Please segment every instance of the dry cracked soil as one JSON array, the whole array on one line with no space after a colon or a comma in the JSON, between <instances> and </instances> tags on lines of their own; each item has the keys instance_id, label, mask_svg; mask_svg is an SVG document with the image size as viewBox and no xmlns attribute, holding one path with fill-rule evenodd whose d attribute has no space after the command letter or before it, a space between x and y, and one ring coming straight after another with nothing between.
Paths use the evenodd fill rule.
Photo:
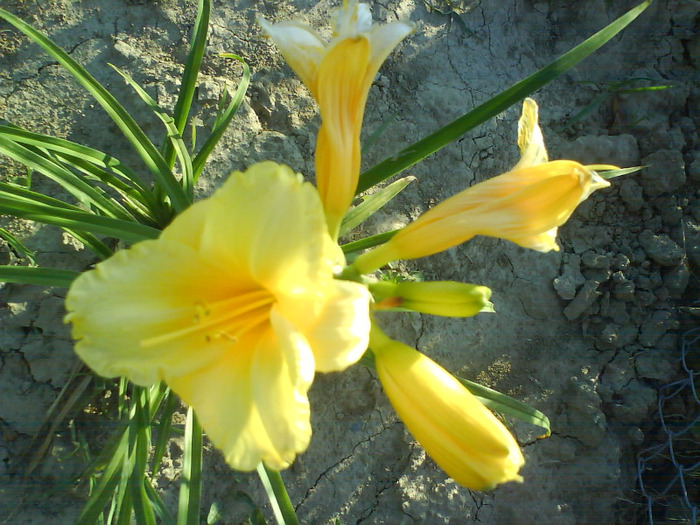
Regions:
<instances>
[{"instance_id":1,"label":"dry cracked soil","mask_svg":"<svg viewBox=\"0 0 700 525\"><path fill-rule=\"evenodd\" d=\"M491 288L497 313L463 320L416 315L384 315L381 320L393 336L425 352L453 372L505 392L542 410L552 421L552 437L538 440L538 428L510 421L527 458L523 484L509 484L489 493L472 492L456 485L425 455L392 411L373 373L359 365L345 372L318 376L311 393L314 436L310 447L284 475L301 523L386 524L646 523L689 522L691 510L677 497L643 499L638 480L637 454L661 440L657 415L660 388L682 376L680 337L698 325L697 293L700 264L700 74L700 3L692 0L656 0L629 28L588 59L533 95L540 105L541 123L551 157L648 168L617 181L585 202L560 231L560 251L542 255L493 238L479 238L441 254L396 266L395 271L483 284ZM389 123L362 160L366 168L390 156L542 67L634 6L633 1L491 0L371 0L375 20L411 20L418 28L388 59L370 90L364 128L366 136ZM45 415L77 365L67 328L62 324L64 290L0 284L0 522L14 524L72 524L86 498L86 485L72 483L83 464L82 452L110 433L109 419L86 412L71 415L50 432L50 448L29 477L22 475L35 453ZM325 32L329 14L339 2L213 0L209 41L194 107L194 122L202 129L210 126L223 88L234 90L242 69L216 54L229 51L245 57L252 70L252 83L240 111L213 155L196 191L200 197L210 194L230 172L267 158L285 163L313 178L313 147L320 117L308 92L261 33L255 19L260 13L272 22L296 18ZM157 121L108 63L125 70L167 109L172 109L196 13L196 2L181 0L3 0L1 6L41 29L106 85L159 143L163 134ZM137 163L127 144L95 102L49 57L3 22L0 26L0 117L23 127L100 148L127 162ZM514 106L405 172L418 180L362 228L364 235L402 226L435 203L475 183L507 170L517 160L516 129L519 108ZM252 500L269 512L256 476L231 472L214 449L206 449L202 524L214 506L222 524L244 523ZM82 270L95 261L88 252L52 228L5 217L1 224L33 249L38 264ZM168 505L176 506L182 456L181 440L173 439L156 486ZM658 492L674 473L673 464L660 458L647 482ZM684 422L699 414L693 399L677 397L674 413ZM0 179L20 180L26 172L5 158L0 158ZM27 263L0 240L0 264ZM61 190L35 176L32 188L63 198ZM700 369L699 349L690 345L685 354L694 370ZM687 487L691 503L698 498L697 475ZM696 430L685 435L697 452L700 437ZM647 86L672 86L662 90L629 90Z\"/></svg>"}]
</instances>

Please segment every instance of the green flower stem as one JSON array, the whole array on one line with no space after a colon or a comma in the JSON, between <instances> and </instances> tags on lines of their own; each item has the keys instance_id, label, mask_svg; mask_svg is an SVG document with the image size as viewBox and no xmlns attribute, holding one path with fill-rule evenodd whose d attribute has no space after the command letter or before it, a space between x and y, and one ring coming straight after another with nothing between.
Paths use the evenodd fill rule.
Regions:
<instances>
[{"instance_id":1,"label":"green flower stem","mask_svg":"<svg viewBox=\"0 0 700 525\"><path fill-rule=\"evenodd\" d=\"M257 469L258 474L265 488L272 506L276 518L279 525L300 525L281 476L279 472L268 467L261 463Z\"/></svg>"}]
</instances>

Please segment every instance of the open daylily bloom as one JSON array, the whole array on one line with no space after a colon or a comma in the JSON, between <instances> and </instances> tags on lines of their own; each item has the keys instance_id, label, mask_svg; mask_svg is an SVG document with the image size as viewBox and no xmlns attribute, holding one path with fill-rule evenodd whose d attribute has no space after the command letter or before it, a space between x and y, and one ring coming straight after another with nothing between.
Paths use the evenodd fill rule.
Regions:
<instances>
[{"instance_id":1,"label":"open daylily bloom","mask_svg":"<svg viewBox=\"0 0 700 525\"><path fill-rule=\"evenodd\" d=\"M340 224L354 197L360 172L360 136L365 104L373 80L385 59L404 37L413 32L413 25L401 22L395 22L373 27L369 6L356 0L348 0L335 14L332 20L333 38L328 44L312 29L300 23L290 22L271 24L260 17L259 23L277 46L288 63L308 88L319 105L322 122L316 145L316 182L324 207L331 235L336 239Z\"/></svg>"},{"instance_id":2,"label":"open daylily bloom","mask_svg":"<svg viewBox=\"0 0 700 525\"><path fill-rule=\"evenodd\" d=\"M123 375L138 385L151 385L162 379L193 409L213 444L222 450L229 465L240 470L252 470L262 461L274 470L287 467L308 445L311 433L307 392L316 371L339 371L359 360L368 345L370 292L361 284L333 279L336 266L344 263L342 253L329 234L317 190L287 167L266 161L233 175L212 197L192 205L169 225L158 240L141 242L103 262L81 276L71 285L66 304L78 355L98 374L110 377Z\"/></svg>"},{"instance_id":3,"label":"open daylily bloom","mask_svg":"<svg viewBox=\"0 0 700 525\"><path fill-rule=\"evenodd\" d=\"M393 260L417 258L437 253L467 241L477 235L485 235L509 240L521 246L544 252L559 249L556 243L557 228L567 221L577 206L596 190L611 185L593 170L574 161L562 160L548 162L541 131L537 122L537 105L532 99L526 99L519 125L519 143L522 157L513 170L475 185L443 201L401 230L385 244L358 257L353 265L360 273L368 273Z\"/></svg>"},{"instance_id":4,"label":"open daylily bloom","mask_svg":"<svg viewBox=\"0 0 700 525\"><path fill-rule=\"evenodd\" d=\"M373 324L371 332L370 345L375 357L375 365L384 390L396 411L414 437L442 469L459 484L474 490L489 490L499 484L511 481L523 481L518 471L525 462L517 442L501 422L451 374L423 354L399 342L390 339Z\"/></svg>"}]
</instances>

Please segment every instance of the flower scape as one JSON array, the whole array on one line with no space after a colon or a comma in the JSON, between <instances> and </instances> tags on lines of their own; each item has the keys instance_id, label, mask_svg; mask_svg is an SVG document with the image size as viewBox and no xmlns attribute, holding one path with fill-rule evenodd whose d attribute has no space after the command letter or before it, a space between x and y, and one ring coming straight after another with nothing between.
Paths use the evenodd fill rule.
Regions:
<instances>
[{"instance_id":1,"label":"flower scape","mask_svg":"<svg viewBox=\"0 0 700 525\"><path fill-rule=\"evenodd\" d=\"M148 386L163 381L192 407L207 436L234 470L251 471L261 463L272 469L285 469L309 446L311 431L308 391L316 372L339 372L370 355L384 391L409 431L441 468L458 483L470 489L487 490L507 481L522 481L519 471L525 461L519 446L504 424L459 380L422 353L384 335L376 316L381 310L395 308L443 316L464 317L493 310L488 287L456 282L388 282L377 279L374 272L392 261L430 256L481 235L501 238L538 251L557 250L556 231L592 192L610 185L591 168L570 160L549 161L539 124L537 103L526 98L517 130L521 159L510 171L470 187L439 204L402 229L387 242L361 254L349 267L337 241L340 223L353 202L360 172L360 129L369 88L384 59L415 28L403 21L373 26L368 5L349 0L333 15L333 39L328 43L312 29L296 22L258 22L317 101L322 121L316 145L316 188L287 166L265 161L233 174L210 198L197 202L175 218L156 240L142 241L100 263L74 280L65 302L78 356L96 373L108 377L124 376L137 385Z\"/></svg>"}]
</instances>

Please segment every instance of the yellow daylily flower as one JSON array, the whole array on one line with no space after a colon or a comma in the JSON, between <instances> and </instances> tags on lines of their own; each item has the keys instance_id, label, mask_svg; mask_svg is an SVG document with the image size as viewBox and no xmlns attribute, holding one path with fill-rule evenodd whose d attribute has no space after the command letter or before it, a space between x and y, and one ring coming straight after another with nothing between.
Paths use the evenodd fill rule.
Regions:
<instances>
[{"instance_id":1,"label":"yellow daylily flower","mask_svg":"<svg viewBox=\"0 0 700 525\"><path fill-rule=\"evenodd\" d=\"M368 273L393 260L418 258L437 253L467 241L477 235L485 235L509 240L521 246L544 252L559 249L556 240L557 228L567 221L577 206L596 190L611 185L593 170L574 161L562 160L548 162L541 131L537 122L537 104L531 99L526 99L519 125L519 144L522 157L513 170L475 185L443 201L400 231L386 243L358 257L353 265L360 273Z\"/></svg>"},{"instance_id":2,"label":"yellow daylily flower","mask_svg":"<svg viewBox=\"0 0 700 525\"><path fill-rule=\"evenodd\" d=\"M373 324L371 332L370 346L374 354L376 370L385 391L394 408L414 437L442 469L459 484L474 490L489 490L502 483L523 480L518 473L524 462L521 450L514 438L501 422L472 394L452 375L422 353L389 338Z\"/></svg>"},{"instance_id":3,"label":"yellow daylily flower","mask_svg":"<svg viewBox=\"0 0 700 525\"><path fill-rule=\"evenodd\" d=\"M232 175L212 197L192 205L174 220L157 240L142 242L120 252L79 277L72 285L65 300L77 353L96 373L107 377L124 376L139 385L151 385L163 379L194 411L213 444L222 450L228 463L237 470L252 470L262 461L272 469L286 468L308 445L311 433L307 392L316 371L339 371L359 360L368 345L370 292L361 284L333 279L337 265L345 263L341 252L328 233L321 203L316 189L287 167L266 161Z\"/></svg>"},{"instance_id":4,"label":"yellow daylily flower","mask_svg":"<svg viewBox=\"0 0 700 525\"><path fill-rule=\"evenodd\" d=\"M322 122L316 145L316 182L324 207L331 235L336 239L341 222L355 195L360 171L360 136L365 104L373 80L385 59L404 37L414 30L413 24L395 22L373 27L369 5L350 0L332 17L333 38L328 44L312 29L295 21L272 24L259 17L259 23L277 46L288 63L308 88L319 106Z\"/></svg>"}]
</instances>

